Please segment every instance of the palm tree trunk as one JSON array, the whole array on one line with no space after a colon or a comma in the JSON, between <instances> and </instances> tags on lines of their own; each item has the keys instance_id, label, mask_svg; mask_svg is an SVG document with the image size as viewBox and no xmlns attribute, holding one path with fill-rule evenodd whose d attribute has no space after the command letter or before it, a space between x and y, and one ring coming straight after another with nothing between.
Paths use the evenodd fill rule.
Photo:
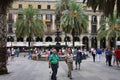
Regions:
<instances>
[{"instance_id":1,"label":"palm tree trunk","mask_svg":"<svg viewBox=\"0 0 120 80\"><path fill-rule=\"evenodd\" d=\"M75 45L74 42L75 30L73 28L72 32L73 42L73 49Z\"/></svg>"},{"instance_id":2,"label":"palm tree trunk","mask_svg":"<svg viewBox=\"0 0 120 80\"><path fill-rule=\"evenodd\" d=\"M116 41L117 43L117 37L115 37L115 41L114 48L118 48L117 47Z\"/></svg>"},{"instance_id":3,"label":"palm tree trunk","mask_svg":"<svg viewBox=\"0 0 120 80\"><path fill-rule=\"evenodd\" d=\"M67 48L67 33L65 31L65 45Z\"/></svg>"},{"instance_id":4,"label":"palm tree trunk","mask_svg":"<svg viewBox=\"0 0 120 80\"><path fill-rule=\"evenodd\" d=\"M7 66L6 67L7 62L6 64L7 60L7 47L6 49L7 41L7 29L6 22L7 24L6 19L6 15L2 14L0 14L0 74L4 74L8 73Z\"/></svg>"},{"instance_id":5,"label":"palm tree trunk","mask_svg":"<svg viewBox=\"0 0 120 80\"><path fill-rule=\"evenodd\" d=\"M31 40L31 36L29 36L29 37L28 45L29 53L31 53L30 50L31 44L30 46Z\"/></svg>"},{"instance_id":6,"label":"palm tree trunk","mask_svg":"<svg viewBox=\"0 0 120 80\"><path fill-rule=\"evenodd\" d=\"M107 48L110 48L110 38L108 38L108 43Z\"/></svg>"},{"instance_id":7,"label":"palm tree trunk","mask_svg":"<svg viewBox=\"0 0 120 80\"><path fill-rule=\"evenodd\" d=\"M74 40L74 34L72 35L73 39L73 49L75 45Z\"/></svg>"}]
</instances>

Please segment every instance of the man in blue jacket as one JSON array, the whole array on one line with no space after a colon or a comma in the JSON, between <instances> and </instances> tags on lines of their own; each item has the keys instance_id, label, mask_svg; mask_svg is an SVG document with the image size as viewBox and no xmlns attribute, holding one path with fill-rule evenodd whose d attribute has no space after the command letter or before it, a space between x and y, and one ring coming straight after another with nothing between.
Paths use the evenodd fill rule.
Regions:
<instances>
[{"instance_id":1,"label":"man in blue jacket","mask_svg":"<svg viewBox=\"0 0 120 80\"><path fill-rule=\"evenodd\" d=\"M98 61L100 61L101 57L102 51L101 49L97 49L96 52L98 57Z\"/></svg>"}]
</instances>

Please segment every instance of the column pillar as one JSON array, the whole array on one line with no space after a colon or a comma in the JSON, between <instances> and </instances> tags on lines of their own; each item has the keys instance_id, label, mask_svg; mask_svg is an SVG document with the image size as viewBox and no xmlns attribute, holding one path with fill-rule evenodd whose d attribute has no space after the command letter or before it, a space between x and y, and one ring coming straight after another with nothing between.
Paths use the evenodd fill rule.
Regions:
<instances>
[{"instance_id":1,"label":"column pillar","mask_svg":"<svg viewBox=\"0 0 120 80\"><path fill-rule=\"evenodd\" d=\"M89 16L89 24L88 28L89 38L89 48L91 48L91 37L92 39L91 32L91 20L92 16L90 14Z\"/></svg>"},{"instance_id":2,"label":"column pillar","mask_svg":"<svg viewBox=\"0 0 120 80\"><path fill-rule=\"evenodd\" d=\"M14 20L14 24L15 23L17 18L17 14L14 14L14 18L13 16Z\"/></svg>"},{"instance_id":3,"label":"column pillar","mask_svg":"<svg viewBox=\"0 0 120 80\"><path fill-rule=\"evenodd\" d=\"M90 14L89 16L89 20L88 31L90 35L91 33L91 18L92 18Z\"/></svg>"},{"instance_id":4,"label":"column pillar","mask_svg":"<svg viewBox=\"0 0 120 80\"><path fill-rule=\"evenodd\" d=\"M52 17L52 30L55 31L56 30L55 25L55 14L53 14Z\"/></svg>"},{"instance_id":5,"label":"column pillar","mask_svg":"<svg viewBox=\"0 0 120 80\"><path fill-rule=\"evenodd\" d=\"M97 31L100 27L100 16L97 16ZM97 45L98 43L97 47L100 48L100 40L97 40Z\"/></svg>"},{"instance_id":6,"label":"column pillar","mask_svg":"<svg viewBox=\"0 0 120 80\"><path fill-rule=\"evenodd\" d=\"M46 19L46 14L43 14L43 21L47 20ZM47 29L47 27L45 30L46 33ZM44 21L44 23L45 23L45 22Z\"/></svg>"},{"instance_id":7,"label":"column pillar","mask_svg":"<svg viewBox=\"0 0 120 80\"><path fill-rule=\"evenodd\" d=\"M91 38L93 37L89 36L89 48L91 48Z\"/></svg>"},{"instance_id":8,"label":"column pillar","mask_svg":"<svg viewBox=\"0 0 120 80\"><path fill-rule=\"evenodd\" d=\"M97 31L100 27L100 16L97 16Z\"/></svg>"}]
</instances>

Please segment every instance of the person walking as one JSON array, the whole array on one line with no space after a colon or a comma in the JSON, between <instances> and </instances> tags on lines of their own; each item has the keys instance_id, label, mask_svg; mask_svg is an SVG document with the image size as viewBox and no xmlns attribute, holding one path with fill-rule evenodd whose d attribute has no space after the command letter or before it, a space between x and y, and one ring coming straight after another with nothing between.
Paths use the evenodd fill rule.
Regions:
<instances>
[{"instance_id":1,"label":"person walking","mask_svg":"<svg viewBox=\"0 0 120 80\"><path fill-rule=\"evenodd\" d=\"M102 51L101 49L97 49L96 51L98 60L100 63Z\"/></svg>"},{"instance_id":2,"label":"person walking","mask_svg":"<svg viewBox=\"0 0 120 80\"><path fill-rule=\"evenodd\" d=\"M95 62L96 50L94 48L90 51L92 52L93 62Z\"/></svg>"},{"instance_id":3,"label":"person walking","mask_svg":"<svg viewBox=\"0 0 120 80\"><path fill-rule=\"evenodd\" d=\"M113 54L111 49L108 49L108 65L111 66L113 66L111 64L112 58L112 54Z\"/></svg>"},{"instance_id":4,"label":"person walking","mask_svg":"<svg viewBox=\"0 0 120 80\"><path fill-rule=\"evenodd\" d=\"M77 48L76 57L75 63L76 67L75 69L77 70L77 66L78 66L79 71L80 69L80 64L82 60L82 52L78 49L80 48ZM77 65L77 64L78 64L79 65Z\"/></svg>"},{"instance_id":5,"label":"person walking","mask_svg":"<svg viewBox=\"0 0 120 80\"><path fill-rule=\"evenodd\" d=\"M56 49L53 49L53 53L50 55L49 60L49 68L53 69L52 70L51 80L57 80L57 78L56 77L59 65L59 57L58 57Z\"/></svg>"},{"instance_id":6,"label":"person walking","mask_svg":"<svg viewBox=\"0 0 120 80\"><path fill-rule=\"evenodd\" d=\"M14 48L11 48L11 61L15 60L14 59L15 53L13 52L15 52Z\"/></svg>"},{"instance_id":7,"label":"person walking","mask_svg":"<svg viewBox=\"0 0 120 80\"><path fill-rule=\"evenodd\" d=\"M66 52L66 53L65 57L68 68L68 76L71 80L72 78L72 72L73 60L73 55L70 48L68 48Z\"/></svg>"},{"instance_id":8,"label":"person walking","mask_svg":"<svg viewBox=\"0 0 120 80\"><path fill-rule=\"evenodd\" d=\"M108 49L106 49L105 52L106 64L107 66L108 64Z\"/></svg>"},{"instance_id":9,"label":"person walking","mask_svg":"<svg viewBox=\"0 0 120 80\"><path fill-rule=\"evenodd\" d=\"M120 61L120 46L115 50L115 54L117 67L119 67Z\"/></svg>"}]
</instances>

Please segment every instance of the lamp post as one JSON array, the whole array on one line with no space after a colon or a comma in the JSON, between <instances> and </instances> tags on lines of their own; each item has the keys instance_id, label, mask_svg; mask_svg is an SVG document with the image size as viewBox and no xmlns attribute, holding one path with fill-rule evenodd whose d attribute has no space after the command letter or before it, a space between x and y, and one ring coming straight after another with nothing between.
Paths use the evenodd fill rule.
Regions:
<instances>
[{"instance_id":1,"label":"lamp post","mask_svg":"<svg viewBox=\"0 0 120 80\"><path fill-rule=\"evenodd\" d=\"M59 36L61 32L60 32L58 28L57 29L57 33L56 31L57 38L56 42L57 41L56 45L60 45L59 40L60 42Z\"/></svg>"}]
</instances>

